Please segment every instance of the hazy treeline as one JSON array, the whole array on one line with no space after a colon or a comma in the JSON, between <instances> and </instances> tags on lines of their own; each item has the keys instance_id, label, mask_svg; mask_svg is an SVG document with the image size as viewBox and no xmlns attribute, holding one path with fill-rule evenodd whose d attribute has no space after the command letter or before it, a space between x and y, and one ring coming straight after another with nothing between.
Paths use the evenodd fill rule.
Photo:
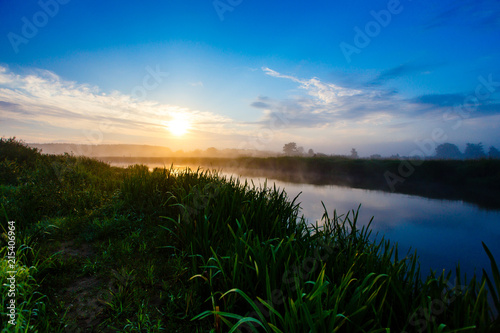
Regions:
<instances>
[{"instance_id":1,"label":"hazy treeline","mask_svg":"<svg viewBox=\"0 0 500 333\"><path fill-rule=\"evenodd\" d=\"M435 154L431 156L426 156L426 159L448 159L452 160L488 158L493 159L500 159L500 152L496 147L492 146L489 147L489 151L486 153L482 143L481 142L476 144L472 143L467 143L463 154L455 144L449 143L445 143L438 145L435 149ZM298 146L296 142L291 142L284 145L282 150L284 155L290 156L326 157L327 155L323 153L315 153L313 149L305 150L304 147ZM406 159L414 157L412 156L401 156L397 154L388 157L384 157L379 154L371 154L368 159ZM349 155L339 155L333 154L329 156L341 156L358 159L360 157L356 149L352 148Z\"/></svg>"},{"instance_id":2,"label":"hazy treeline","mask_svg":"<svg viewBox=\"0 0 500 333\"><path fill-rule=\"evenodd\" d=\"M30 147L39 149L43 154L50 154L61 155L66 153L77 156L100 157L228 157L251 156L258 156L263 157L280 155L276 152L242 149L218 149L214 147L210 147L204 150L196 149L188 151L180 150L173 150L167 147L148 145L118 144L108 144L92 145L65 143L47 143L43 144L35 143L28 143Z\"/></svg>"},{"instance_id":3,"label":"hazy treeline","mask_svg":"<svg viewBox=\"0 0 500 333\"><path fill-rule=\"evenodd\" d=\"M66 153L77 156L100 157L209 157L232 158L243 157L247 156L254 157L302 156L303 157L331 157L335 156L340 157L372 159L403 159L411 158L411 156L401 156L397 153L390 156L383 156L380 154L372 154L368 156L360 156L356 148L352 148L349 155L335 154L327 154L315 151L311 148L307 149L294 142L289 142L284 145L281 152L277 152L246 149L218 149L214 147L210 147L206 149L196 149L188 151L180 150L174 150L168 147L148 145L116 144L87 145L83 144L59 143L44 143L46 144L33 143L27 144L31 147L39 149L43 154L52 154L61 155ZM449 143L444 143L437 146L434 154L430 156L426 156L426 159L450 159L454 160L469 159L479 159L483 158L500 159L500 151L492 145L487 152L481 143L467 143L463 152L455 144Z\"/></svg>"},{"instance_id":4,"label":"hazy treeline","mask_svg":"<svg viewBox=\"0 0 500 333\"><path fill-rule=\"evenodd\" d=\"M435 158L440 159L453 159L457 160L464 159L478 159L485 158L496 159L500 159L500 152L495 146L490 146L488 153L486 153L482 143L475 144L471 143L467 143L463 154L455 144L448 143L444 143L436 147L436 153Z\"/></svg>"}]
</instances>

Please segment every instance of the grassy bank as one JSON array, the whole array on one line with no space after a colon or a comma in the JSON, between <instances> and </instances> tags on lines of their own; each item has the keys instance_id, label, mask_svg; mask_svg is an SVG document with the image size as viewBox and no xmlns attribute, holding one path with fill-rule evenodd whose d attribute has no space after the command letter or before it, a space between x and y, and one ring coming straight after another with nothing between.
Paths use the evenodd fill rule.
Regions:
<instances>
[{"instance_id":1,"label":"grassy bank","mask_svg":"<svg viewBox=\"0 0 500 333\"><path fill-rule=\"evenodd\" d=\"M354 211L342 216L324 213L323 226L309 227L298 215L298 206L284 192L274 188L258 188L205 171L179 173L168 169L156 169L151 173L145 165L121 169L87 158L41 155L13 140L1 140L0 145L0 193L2 233L1 260L2 281L8 275L7 248L8 221L15 221L17 276L16 327L9 326L6 307L8 283L2 283L1 332L99 332L309 332L351 332L400 331L415 332L498 331L500 323L492 314L499 309L500 275L492 257L492 277L475 277L450 281L450 273L435 274L421 278L415 254L398 253L397 247L385 240L371 243L369 227L357 228L358 213Z\"/></svg>"},{"instance_id":2,"label":"grassy bank","mask_svg":"<svg viewBox=\"0 0 500 333\"><path fill-rule=\"evenodd\" d=\"M485 208L500 209L500 160L432 160L420 161L416 160L364 159L354 159L342 157L279 157L265 158L243 157L234 159L220 158L153 158L112 157L100 159L105 161L117 163L134 163L175 165L199 165L209 168L215 168L230 172L239 172L245 175L271 178L289 182L317 184L319 185L330 184L400 193L411 194L440 199L462 200L473 203Z\"/></svg>"}]
</instances>

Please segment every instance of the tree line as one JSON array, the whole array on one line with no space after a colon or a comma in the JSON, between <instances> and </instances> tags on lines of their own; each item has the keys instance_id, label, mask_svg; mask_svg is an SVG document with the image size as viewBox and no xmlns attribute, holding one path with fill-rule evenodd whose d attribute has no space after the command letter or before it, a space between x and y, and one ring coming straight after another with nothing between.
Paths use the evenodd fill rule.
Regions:
<instances>
[{"instance_id":1,"label":"tree line","mask_svg":"<svg viewBox=\"0 0 500 333\"><path fill-rule=\"evenodd\" d=\"M476 144L472 143L467 143L463 154L455 144L449 143L445 143L438 145L435 149L435 155L427 157L430 159L448 159L452 160L473 159L482 159L486 158L493 159L500 159L500 152L495 146L490 146L487 154L481 142ZM328 155L320 153L315 153L313 149L309 149L306 154L305 149L294 142L290 142L283 146L283 154L287 156L309 156L311 157L324 156ZM359 158L358 151L353 147L350 154L346 157L355 158ZM379 154L374 154L369 157L373 159L379 159L384 158ZM399 154L389 157L392 158L400 159Z\"/></svg>"},{"instance_id":2,"label":"tree line","mask_svg":"<svg viewBox=\"0 0 500 333\"><path fill-rule=\"evenodd\" d=\"M293 142L292 142L285 144L283 147L283 154L287 156L295 156L322 157L329 156L323 153L315 153L313 149L308 149L307 154L303 146L297 146L297 143ZM359 156L356 149L352 147L351 152L351 154L347 157L355 158L359 158Z\"/></svg>"},{"instance_id":3,"label":"tree line","mask_svg":"<svg viewBox=\"0 0 500 333\"><path fill-rule=\"evenodd\" d=\"M480 159L485 158L496 159L500 159L500 151L496 148L494 146L490 146L488 153L486 153L482 143L481 142L477 144L469 143L466 144L465 150L463 154L455 144L447 143L440 144L435 148L436 152L435 159Z\"/></svg>"}]
</instances>

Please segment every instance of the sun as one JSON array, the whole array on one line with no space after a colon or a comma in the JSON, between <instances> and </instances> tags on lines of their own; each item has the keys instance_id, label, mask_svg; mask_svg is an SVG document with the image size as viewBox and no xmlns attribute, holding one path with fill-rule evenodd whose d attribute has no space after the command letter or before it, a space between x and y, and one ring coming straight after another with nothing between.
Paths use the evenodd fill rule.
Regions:
<instances>
[{"instance_id":1,"label":"sun","mask_svg":"<svg viewBox=\"0 0 500 333\"><path fill-rule=\"evenodd\" d=\"M177 118L172 120L168 122L168 128L171 133L175 136L181 136L187 133L187 132L189 128L189 123L185 119L181 119Z\"/></svg>"}]
</instances>

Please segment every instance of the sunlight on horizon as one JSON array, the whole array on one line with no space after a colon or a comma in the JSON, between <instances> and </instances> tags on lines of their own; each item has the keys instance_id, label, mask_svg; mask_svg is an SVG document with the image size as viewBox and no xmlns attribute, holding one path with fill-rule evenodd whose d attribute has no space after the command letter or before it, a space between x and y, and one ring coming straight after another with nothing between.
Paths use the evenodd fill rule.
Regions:
<instances>
[{"instance_id":1,"label":"sunlight on horizon","mask_svg":"<svg viewBox=\"0 0 500 333\"><path fill-rule=\"evenodd\" d=\"M188 131L190 127L190 126L189 122L185 119L181 118L174 118L167 123L167 127L171 134L175 136L180 136L185 135Z\"/></svg>"}]
</instances>

